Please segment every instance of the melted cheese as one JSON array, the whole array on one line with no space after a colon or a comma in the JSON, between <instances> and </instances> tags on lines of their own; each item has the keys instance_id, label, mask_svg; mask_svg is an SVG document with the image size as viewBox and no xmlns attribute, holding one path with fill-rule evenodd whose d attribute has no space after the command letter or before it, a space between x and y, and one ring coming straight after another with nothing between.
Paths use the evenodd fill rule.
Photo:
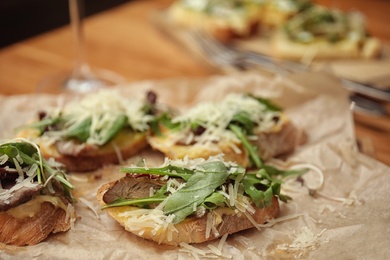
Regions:
<instances>
[{"instance_id":1,"label":"melted cheese","mask_svg":"<svg viewBox=\"0 0 390 260\"><path fill-rule=\"evenodd\" d=\"M29 217L31 218L35 216L35 214L39 213L42 203L47 202L49 202L56 207L59 207L67 211L67 207L62 201L59 197L40 195L41 196L37 196L31 200L14 208L8 210L7 213L15 218L21 219Z\"/></svg>"}]
</instances>

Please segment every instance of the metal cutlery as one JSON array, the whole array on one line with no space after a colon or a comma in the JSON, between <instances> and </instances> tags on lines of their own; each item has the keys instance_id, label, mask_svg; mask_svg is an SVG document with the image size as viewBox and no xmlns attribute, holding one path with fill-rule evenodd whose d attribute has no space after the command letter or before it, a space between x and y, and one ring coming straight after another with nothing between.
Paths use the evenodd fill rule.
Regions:
<instances>
[{"instance_id":1,"label":"metal cutlery","mask_svg":"<svg viewBox=\"0 0 390 260\"><path fill-rule=\"evenodd\" d=\"M192 37L196 42L207 59L215 65L226 68L229 67L241 70L245 70L254 66L260 66L264 69L272 72L284 75L294 72L310 71L311 67L295 62L291 61L277 60L265 55L253 52L241 50L229 45L224 44L216 40L211 36L202 31L196 30L190 32ZM390 90L379 89L374 86L357 82L344 78L340 78L345 88L352 92L362 95L361 98L367 97L371 102L375 102L375 99L382 102L390 102Z\"/></svg>"}]
</instances>

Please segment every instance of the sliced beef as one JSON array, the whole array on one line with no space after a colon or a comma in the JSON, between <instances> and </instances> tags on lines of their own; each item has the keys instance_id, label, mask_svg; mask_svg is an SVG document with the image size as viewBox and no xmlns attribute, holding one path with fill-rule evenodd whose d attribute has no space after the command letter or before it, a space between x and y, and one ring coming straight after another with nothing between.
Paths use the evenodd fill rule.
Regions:
<instances>
[{"instance_id":1,"label":"sliced beef","mask_svg":"<svg viewBox=\"0 0 390 260\"><path fill-rule=\"evenodd\" d=\"M9 199L5 201L1 200L0 201L0 211L5 211L9 209L17 206L28 201L43 188L43 185L39 184L39 185L32 187L23 187L12 192L12 194Z\"/></svg>"},{"instance_id":2,"label":"sliced beef","mask_svg":"<svg viewBox=\"0 0 390 260\"><path fill-rule=\"evenodd\" d=\"M163 184L156 180L151 179L148 177L135 177L128 175L119 180L104 194L103 199L105 203L109 203L119 198L128 199L132 199L148 197L150 194L150 188L153 188L155 191L161 188Z\"/></svg>"}]
</instances>

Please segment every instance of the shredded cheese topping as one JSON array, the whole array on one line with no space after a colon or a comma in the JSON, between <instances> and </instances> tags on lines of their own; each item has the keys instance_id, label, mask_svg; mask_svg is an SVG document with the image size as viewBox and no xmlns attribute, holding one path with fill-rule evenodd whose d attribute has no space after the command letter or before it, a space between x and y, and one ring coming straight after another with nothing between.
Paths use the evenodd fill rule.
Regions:
<instances>
[{"instance_id":1,"label":"shredded cheese topping","mask_svg":"<svg viewBox=\"0 0 390 260\"><path fill-rule=\"evenodd\" d=\"M8 166L5 167L7 171L13 171L18 172L19 176L16 180L16 184L9 189L3 189L0 179L0 200L4 201L6 204L10 204L10 200L13 196L15 191L20 189L24 187L35 187L39 185L39 182L34 182L34 178L37 176L37 172L38 166L35 164L29 166L29 167L22 169L20 165L23 164L22 158L18 157L18 159L14 159L15 168L11 168ZM34 143L26 139L22 138L17 138L10 141L11 142L26 142L32 145L36 150L38 154L40 161L42 161L42 157L40 153L39 147ZM8 156L5 154L0 157L0 166L7 162ZM9 142L2 142L0 145L2 145ZM27 178L24 177L24 172L26 172ZM39 169L42 170L44 169Z\"/></svg>"},{"instance_id":2,"label":"shredded cheese topping","mask_svg":"<svg viewBox=\"0 0 390 260\"><path fill-rule=\"evenodd\" d=\"M294 239L291 244L281 244L277 246L277 249L281 250L292 251L299 251L301 252L296 255L296 257L300 257L303 253L304 250L312 250L316 249L318 245L328 242L325 240L320 242L320 238L322 235L326 230L327 229L323 229L320 233L315 233L306 226L304 226L301 230L301 232L295 232L291 235L295 238Z\"/></svg>"},{"instance_id":3,"label":"shredded cheese topping","mask_svg":"<svg viewBox=\"0 0 390 260\"><path fill-rule=\"evenodd\" d=\"M249 116L249 118L256 126L256 131L267 131L271 129L281 122L277 122L273 119L280 116L281 112L268 110L266 106L255 99L247 95L232 93L227 96L221 103L202 103L194 107L185 113L173 119L173 123L179 123L183 126L183 130L177 135L176 142L180 140L186 144L203 145L209 145L218 142L240 143L237 137L229 130L227 128L229 124L237 114L244 113ZM191 126L192 122L198 124L206 130L202 134L198 135L191 134Z\"/></svg>"},{"instance_id":4,"label":"shredded cheese topping","mask_svg":"<svg viewBox=\"0 0 390 260\"><path fill-rule=\"evenodd\" d=\"M226 167L230 168L230 172L228 173L233 173L238 172L240 168L236 163L232 162L225 162L223 158L223 154L219 154L214 156L210 156L208 159L200 158L191 159L187 156L186 156L182 159L171 159L167 157L165 157L164 162L161 167L164 167L169 165L179 167L186 168L191 170L204 171L204 170L201 166L202 164L210 162L223 162L226 166Z\"/></svg>"},{"instance_id":5,"label":"shredded cheese topping","mask_svg":"<svg viewBox=\"0 0 390 260\"><path fill-rule=\"evenodd\" d=\"M141 101L137 100L129 100L121 96L118 91L112 90L102 90L89 95L80 100L77 100L69 103L62 109L53 109L50 115L54 118L60 115L67 120L65 128L69 129L80 124L82 122L89 118L92 119L90 131L90 135L86 143L100 145L104 136L106 136L111 127L119 116L124 115L127 117L127 124L133 129L137 131L145 131L149 128L148 123L152 118L152 116L145 113L144 108L145 104ZM51 131L47 133L53 137L62 135L63 131Z\"/></svg>"}]
</instances>

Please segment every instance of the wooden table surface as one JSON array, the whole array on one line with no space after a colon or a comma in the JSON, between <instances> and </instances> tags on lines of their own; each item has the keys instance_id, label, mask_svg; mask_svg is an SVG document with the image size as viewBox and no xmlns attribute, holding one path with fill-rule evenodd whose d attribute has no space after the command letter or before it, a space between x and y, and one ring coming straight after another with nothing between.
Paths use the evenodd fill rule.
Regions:
<instances>
[{"instance_id":1,"label":"wooden table surface","mask_svg":"<svg viewBox=\"0 0 390 260\"><path fill-rule=\"evenodd\" d=\"M127 3L86 19L84 26L88 61L93 68L105 68L122 75L128 83L143 80L154 80L170 78L195 78L212 76L221 73L210 68L187 51L162 34L151 21L153 13L168 6L173 1L169 0L140 0ZM34 93L37 85L42 79L62 71L70 71L74 62L73 44L71 31L69 26L64 27L12 45L0 50L0 94L7 95ZM356 115L356 132L358 141L363 147L364 152L390 165L390 119L386 117L365 117ZM388 26L390 22L390 1L384 0L345 0L341 1L325 0L317 0L322 4L347 10L358 9L367 16L369 32L378 37L390 44L390 30Z\"/></svg>"}]
</instances>

